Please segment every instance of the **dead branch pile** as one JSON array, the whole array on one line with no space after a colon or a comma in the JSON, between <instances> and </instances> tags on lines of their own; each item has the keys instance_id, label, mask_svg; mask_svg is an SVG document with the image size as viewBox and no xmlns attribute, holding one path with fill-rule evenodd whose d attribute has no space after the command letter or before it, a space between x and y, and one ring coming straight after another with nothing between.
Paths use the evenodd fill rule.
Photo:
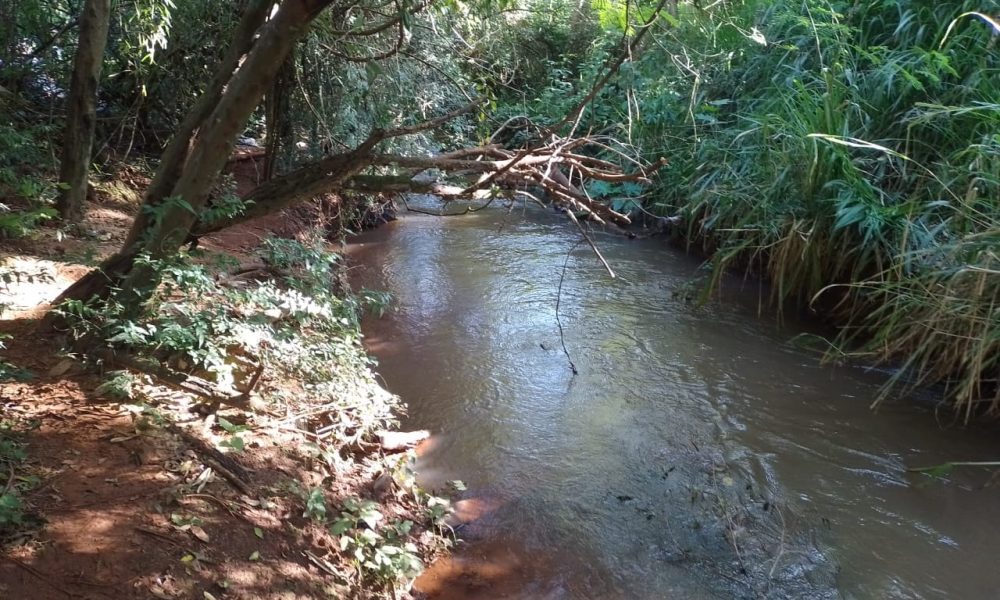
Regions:
<instances>
[{"instance_id":1,"label":"dead branch pile","mask_svg":"<svg viewBox=\"0 0 1000 600\"><path fill-rule=\"evenodd\" d=\"M623 227L632 224L629 216L616 211L594 199L588 193L584 184L588 180L598 180L612 183L631 182L649 184L656 171L667 162L663 158L648 165L620 150L614 149L607 140L592 137L564 138L553 136L548 143L524 150L514 151L495 144L463 149L431 157L410 157L386 154L372 155L372 165L408 169L410 173L403 177L357 176L348 181L346 187L370 191L405 191L433 193L447 199L485 197L498 192L493 186L501 188L500 192L512 193L540 201L529 189L544 191L556 206L586 215L589 219L600 224L612 224ZM443 171L452 176L466 177L473 180L463 187L416 179L417 175L431 169ZM627 172L618 164L584 153L591 147L616 154L634 170Z\"/></svg>"}]
</instances>

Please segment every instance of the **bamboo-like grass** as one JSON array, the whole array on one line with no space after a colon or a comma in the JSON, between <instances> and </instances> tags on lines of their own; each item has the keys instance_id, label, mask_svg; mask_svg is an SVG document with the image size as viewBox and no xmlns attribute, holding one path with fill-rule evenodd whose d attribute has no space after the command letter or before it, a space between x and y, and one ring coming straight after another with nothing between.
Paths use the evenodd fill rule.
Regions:
<instances>
[{"instance_id":1,"label":"bamboo-like grass","mask_svg":"<svg viewBox=\"0 0 1000 600\"><path fill-rule=\"evenodd\" d=\"M833 345L867 361L898 366L886 389L940 383L966 420L981 411L1000 415L1000 57L991 23L960 19L976 7L974 2L939 3L917 0L854 4L802 0L770 3L741 3L737 12L689 15L704 29L710 21L725 29L741 18L744 32L761 22L768 44L738 43L729 52L742 58L727 68L718 64L719 46L702 43L702 60L695 94L677 93L676 117L658 120L654 134L689 141L692 156L674 157L658 202L661 210L685 215L687 241L704 245L712 253L713 285L724 270L752 269L772 280L776 306L821 304L843 328ZM722 98L735 109L713 123L694 123L690 115ZM668 53L698 41L680 34L659 50ZM692 87L681 73L663 85ZM651 75L664 60L651 57L645 71Z\"/></svg>"},{"instance_id":2,"label":"bamboo-like grass","mask_svg":"<svg viewBox=\"0 0 1000 600\"><path fill-rule=\"evenodd\" d=\"M660 173L661 184L647 196L645 210L684 217L683 239L710 254L713 271L708 296L726 270L745 269L770 279L777 310L793 305L815 308L843 327L831 346L870 362L898 366L886 389L940 382L965 419L982 411L1000 415L1000 266L997 262L1000 225L1000 23L977 1L889 0L875 3L826 0L745 0L712 4L709 9L681 2L674 24L649 37L653 45L632 64L620 82L602 92L583 116L582 129L622 131L652 159L667 155L671 161ZM556 76L532 110L555 119L564 104L575 102ZM601 64L600 43L580 73Z\"/></svg>"}]
</instances>

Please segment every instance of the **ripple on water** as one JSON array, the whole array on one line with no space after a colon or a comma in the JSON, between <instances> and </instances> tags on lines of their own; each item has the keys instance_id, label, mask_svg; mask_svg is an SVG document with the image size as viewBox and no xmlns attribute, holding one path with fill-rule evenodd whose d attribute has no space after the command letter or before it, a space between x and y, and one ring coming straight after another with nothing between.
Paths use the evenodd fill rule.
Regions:
<instances>
[{"instance_id":1,"label":"ripple on water","mask_svg":"<svg viewBox=\"0 0 1000 600\"><path fill-rule=\"evenodd\" d=\"M366 324L368 337L392 342L378 345L382 376L413 408L407 426L434 430L437 442L420 461L421 478L430 485L458 478L468 482L470 496L498 502L475 522L480 532L447 568L425 580L439 597L584 598L810 597L991 597L1000 586L1000 574L982 565L996 550L985 525L1000 517L1000 490L985 486L990 473L954 472L950 484L905 472L908 466L994 457L993 432L942 430L927 410L890 402L874 413L869 410L885 374L821 366L815 355L788 341L799 332L822 333L787 316L783 323L758 315L757 302L769 292L739 280L725 281L726 302L695 306L674 298L697 271L698 262L667 250L656 239L638 242L598 235L598 244L621 278L609 279L584 244L570 254L559 299L566 345L581 374L571 376L553 313L563 262L577 235L554 215L485 210L468 219L407 218L362 239L372 239L371 252L357 251L369 287L389 288L399 309L384 321Z\"/></svg>"}]
</instances>

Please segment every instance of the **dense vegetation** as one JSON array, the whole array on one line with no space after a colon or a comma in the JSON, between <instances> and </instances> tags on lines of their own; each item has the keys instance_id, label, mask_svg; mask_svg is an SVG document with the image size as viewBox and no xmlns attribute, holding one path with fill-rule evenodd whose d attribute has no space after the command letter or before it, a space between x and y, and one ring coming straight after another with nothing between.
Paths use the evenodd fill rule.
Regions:
<instances>
[{"instance_id":1,"label":"dense vegetation","mask_svg":"<svg viewBox=\"0 0 1000 600\"><path fill-rule=\"evenodd\" d=\"M329 417L301 448L328 473L383 473L408 501L386 520L376 502L300 484L293 492L310 519L336 538L344 568L323 564L353 586L386 596L410 585L424 558L439 547L446 502L419 491L402 461L357 459L391 420L397 402L375 386L359 341L359 311L385 299L344 290L338 281L339 260L322 241L331 231L304 232L297 241L268 237L253 253L263 264L246 272L231 255L198 251L199 239L318 198L336 205L340 229L381 195L415 190L488 203L501 196L556 204L582 232L594 225L625 233L637 224L653 225L710 260L709 295L725 271L740 270L771 281L774 310L810 309L840 327L827 356L893 366L892 385L940 384L963 416L1000 413L1000 10L996 1L649 0L342 0L14 0L0 4L0 239L6 251L39 255L68 236L84 240L85 250L63 260L96 267L61 294L47 322L66 333L67 351L114 371L95 392L142 405L137 412L165 427L161 412L137 400L150 377L217 400L256 396L311 418L278 423L308 428ZM23 496L38 481L19 474L27 457L16 425L0 418L0 466L13 475L0 496L0 536L27 523ZM103 202L126 208L131 227L100 253L87 209ZM258 177L239 195L235 179L222 174L238 141L262 157ZM49 276L0 262L0 293ZM247 426L220 419L217 429L228 451L243 451ZM0 381L31 376L18 365L0 358ZM247 409L247 423L266 429L266 414ZM0 350L14 338L0 332ZM273 382L259 384L265 367Z\"/></svg>"},{"instance_id":2,"label":"dense vegetation","mask_svg":"<svg viewBox=\"0 0 1000 600\"><path fill-rule=\"evenodd\" d=\"M579 128L613 133L651 159L663 155L671 159L654 189L597 182L588 190L617 208L683 218L678 237L710 256L716 278L724 269L747 269L771 279L777 306L810 306L844 328L829 356L848 355L900 367L892 381L909 385L940 382L967 417L985 404L992 413L1000 409L1000 125L1000 35L996 2L970 1L951 3L905 0L868 3L805 1L680 3L661 19L666 22L584 113ZM586 27L572 18L532 17L507 43L547 58L545 74L534 63L515 69L515 89L503 93L507 111L555 121L588 89L587 82L628 20L624 4L597 2ZM549 4L559 14L573 13L571 4Z\"/></svg>"},{"instance_id":3,"label":"dense vegetation","mask_svg":"<svg viewBox=\"0 0 1000 600\"><path fill-rule=\"evenodd\" d=\"M473 172L472 158L487 166L457 189L466 195L494 195L512 174L545 187L553 171L563 175L548 197L598 221L624 225L644 218L669 217L677 237L711 257L715 277L728 268L746 269L772 280L777 307L811 306L843 328L830 353L901 366L893 380L913 385L940 381L967 416L983 403L992 411L1000 410L1000 280L997 254L1000 211L1000 55L995 2L894 0L876 3L803 1L643 2L539 0L519 3L342 3L313 0L214 2L33 0L6 4L0 43L0 97L5 113L0 132L1 236L28 237L45 221L73 226L88 185L72 182L80 149L93 185L112 179L122 162L149 169L153 179L123 248L63 296L99 312L116 306L117 316L138 314L162 281L156 265L198 237L326 192L395 191L416 188L414 175L428 169ZM261 139L267 156L263 183L240 199L229 193L219 174L238 135ZM106 37L106 48L89 68L82 56ZM541 174L516 171L510 164L532 162L546 165ZM667 160L653 186L644 185L661 156ZM93 127L93 143L81 149L78 132ZM81 83L88 68L97 92Z\"/></svg>"}]
</instances>

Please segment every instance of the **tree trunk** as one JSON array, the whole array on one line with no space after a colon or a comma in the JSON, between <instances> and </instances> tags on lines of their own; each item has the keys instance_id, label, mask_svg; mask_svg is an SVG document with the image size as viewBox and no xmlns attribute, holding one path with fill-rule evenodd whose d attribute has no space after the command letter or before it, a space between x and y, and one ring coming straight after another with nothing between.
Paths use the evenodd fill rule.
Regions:
<instances>
[{"instance_id":1,"label":"tree trunk","mask_svg":"<svg viewBox=\"0 0 1000 600\"><path fill-rule=\"evenodd\" d=\"M86 0L81 14L79 39L71 82L60 170L60 181L67 187L63 189L57 201L57 207L63 220L75 223L82 219L88 184L87 177L91 160L91 153L96 123L97 92L110 21L110 0Z\"/></svg>"},{"instance_id":2,"label":"tree trunk","mask_svg":"<svg viewBox=\"0 0 1000 600\"><path fill-rule=\"evenodd\" d=\"M480 106L481 99L424 123L387 130L375 129L363 143L350 152L329 157L267 181L245 198L253 202L244 215L211 223L199 223L209 195L247 119L273 85L278 72L311 23L333 0L282 0L276 13L262 26L270 0L256 0L240 23L232 44L217 73L168 146L140 212L121 251L62 293L56 301L107 297L112 289L121 290L118 298L132 314L147 301L160 280L150 263L176 255L181 245L194 238L335 189L367 188L403 189L406 185L397 178L368 178L352 187L351 179L369 166L417 171L435 168L481 175L465 189L445 191L454 196L473 196L473 192L498 182L539 185L563 206L588 213L599 223L630 224L628 217L590 199L559 170L565 167L583 177L614 182L623 181L649 182L641 165L638 172L627 174L613 163L573 152L589 144L589 138L554 138L540 147L508 152L496 144L461 150L434 157L406 157L373 153L378 145L387 139L429 131ZM608 78L606 74L588 95L592 98ZM664 158L650 166L658 168L665 163Z\"/></svg>"},{"instance_id":3,"label":"tree trunk","mask_svg":"<svg viewBox=\"0 0 1000 600\"><path fill-rule=\"evenodd\" d=\"M113 286L121 285L123 302L134 310L143 304L158 283L156 273L147 266L137 266L134 259L143 254L154 260L171 257L187 239L206 203L210 192L228 158L236 137L273 82L287 55L307 30L310 22L326 8L332 0L284 0L268 22L260 28L252 28L256 15L264 16L269 2L255 2L241 23L238 33L212 84L185 119L185 125L166 150L150 190L122 250L61 294L56 303L68 299L84 300L94 296L106 297ZM240 65L240 45L251 43L252 47ZM215 102L211 102L215 90L220 91ZM234 74L228 67L238 65ZM260 34L253 42L255 32Z\"/></svg>"},{"instance_id":4,"label":"tree trunk","mask_svg":"<svg viewBox=\"0 0 1000 600\"><path fill-rule=\"evenodd\" d=\"M295 66L294 61L294 52L292 52L283 64L265 101L267 107L266 114L266 147L263 180L268 181L274 177L283 141L291 137L291 126L288 113L289 105L289 93L291 89Z\"/></svg>"},{"instance_id":5,"label":"tree trunk","mask_svg":"<svg viewBox=\"0 0 1000 600\"><path fill-rule=\"evenodd\" d=\"M253 0L237 27L229 47L216 69L215 75L195 104L189 111L161 155L159 167L146 194L144 206L151 207L159 205L169 194L188 156L193 139L199 128L210 115L222 96L226 86L240 62L253 45L255 35L265 20L272 3L268 0ZM139 237L148 227L151 214L144 210L139 213L122 248L129 249L139 242Z\"/></svg>"}]
</instances>

